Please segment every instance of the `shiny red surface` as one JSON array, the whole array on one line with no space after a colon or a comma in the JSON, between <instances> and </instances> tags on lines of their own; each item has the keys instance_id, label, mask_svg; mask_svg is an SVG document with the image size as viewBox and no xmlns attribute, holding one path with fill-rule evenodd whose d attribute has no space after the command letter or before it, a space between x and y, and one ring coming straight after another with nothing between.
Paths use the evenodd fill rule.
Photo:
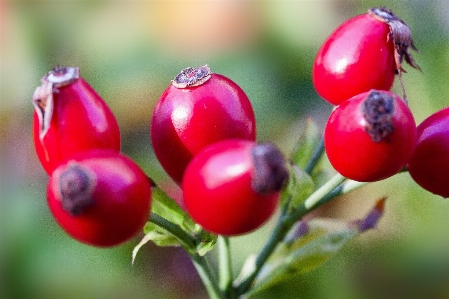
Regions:
<instances>
[{"instance_id":1,"label":"shiny red surface","mask_svg":"<svg viewBox=\"0 0 449 299\"><path fill-rule=\"evenodd\" d=\"M139 167L129 158L110 150L94 150L77 154L68 161L75 161L81 166L94 174L96 178L96 186L93 193L94 203L83 210L81 214L73 216L63 209L61 202L59 187L59 178L62 172L67 168L67 164L62 164L55 170L50 178L48 185L47 197L50 210L57 222L70 236L79 241L91 245L104 247L117 245L128 240L141 231L149 216L151 201L151 190L147 177Z\"/></svg>"},{"instance_id":2,"label":"shiny red surface","mask_svg":"<svg viewBox=\"0 0 449 299\"><path fill-rule=\"evenodd\" d=\"M33 126L34 144L40 161L47 173L51 174L54 169L65 159L79 152L92 149L112 149L116 151L120 151L120 134L118 124L112 112L103 100L88 83L80 78L72 84L58 88L58 92L54 93L54 111L51 120L50 128L42 141L39 138L40 124L36 112L34 113Z\"/></svg>"},{"instance_id":3,"label":"shiny red surface","mask_svg":"<svg viewBox=\"0 0 449 299\"><path fill-rule=\"evenodd\" d=\"M358 94L372 89L389 90L393 84L395 73L394 47L390 32L389 26L366 13L350 19L338 27L325 41L317 53L313 67L313 83L319 95L332 104L336 105Z\"/></svg>"},{"instance_id":4,"label":"shiny red surface","mask_svg":"<svg viewBox=\"0 0 449 299\"><path fill-rule=\"evenodd\" d=\"M410 175L421 187L435 194L445 197L449 197L449 106L435 113L427 118L418 127L418 141L417 146L408 166Z\"/></svg>"},{"instance_id":5,"label":"shiny red surface","mask_svg":"<svg viewBox=\"0 0 449 299\"><path fill-rule=\"evenodd\" d=\"M235 83L229 79L219 74L212 74L211 78L201 86L178 89L171 84L162 95L154 110L150 127L151 139L156 156L167 173L180 185L185 168L194 155L206 146L221 140L233 138L239 138L251 140L255 140L256 134L255 116L250 101L242 89Z\"/></svg>"},{"instance_id":6,"label":"shiny red surface","mask_svg":"<svg viewBox=\"0 0 449 299\"><path fill-rule=\"evenodd\" d=\"M339 105L331 114L326 125L324 133L326 153L332 166L342 175L352 180L366 182L376 181L384 179L395 174L405 167L414 151L417 139L416 126L413 115L408 107L402 99L388 91L394 98L395 111L392 121L395 130L380 142L374 142L364 128L365 121L360 106L369 93L363 93L352 98Z\"/></svg>"},{"instance_id":7,"label":"shiny red surface","mask_svg":"<svg viewBox=\"0 0 449 299\"><path fill-rule=\"evenodd\" d=\"M186 208L193 219L208 231L223 235L237 235L247 233L259 227L273 214L277 206L279 198L279 192L274 192L264 195L259 194L251 189L251 176L254 171L251 154L251 149L255 146L254 142L242 140L227 140L219 142L204 149L190 163L186 170L182 186Z\"/></svg>"}]
</instances>

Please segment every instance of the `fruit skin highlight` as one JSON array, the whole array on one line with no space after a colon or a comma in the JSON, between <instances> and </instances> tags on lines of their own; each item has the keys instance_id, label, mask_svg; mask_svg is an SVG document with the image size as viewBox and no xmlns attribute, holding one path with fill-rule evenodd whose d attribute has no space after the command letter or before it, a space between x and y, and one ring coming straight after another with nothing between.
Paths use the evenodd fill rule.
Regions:
<instances>
[{"instance_id":1,"label":"fruit skin highlight","mask_svg":"<svg viewBox=\"0 0 449 299\"><path fill-rule=\"evenodd\" d=\"M390 90L394 82L395 74L403 72L401 64L403 59L414 68L420 69L409 52L409 46L416 51L409 27L401 20L395 16L391 10L382 7L370 9L367 13L356 16L341 24L325 41L318 51L313 65L312 76L313 83L318 94L324 99L333 105L337 105L354 96L372 89L385 90Z\"/></svg>"},{"instance_id":2,"label":"fruit skin highlight","mask_svg":"<svg viewBox=\"0 0 449 299\"><path fill-rule=\"evenodd\" d=\"M253 108L245 92L232 80L222 75L212 73L207 65L202 67L185 69L173 80L171 85L167 88L156 105L152 116L150 128L152 144L157 158L164 169L176 183L181 184L185 168L194 155L207 146L221 140L239 138L254 141L256 137L256 126Z\"/></svg>"},{"instance_id":3,"label":"fruit skin highlight","mask_svg":"<svg viewBox=\"0 0 449 299\"><path fill-rule=\"evenodd\" d=\"M186 170L182 186L186 208L193 219L205 229L214 233L228 236L245 234L254 230L267 221L274 212L278 205L280 191L288 177L288 173L285 167L283 158L279 151L272 144L257 144L251 141L234 139L218 142L204 149L192 160Z\"/></svg>"}]
</instances>

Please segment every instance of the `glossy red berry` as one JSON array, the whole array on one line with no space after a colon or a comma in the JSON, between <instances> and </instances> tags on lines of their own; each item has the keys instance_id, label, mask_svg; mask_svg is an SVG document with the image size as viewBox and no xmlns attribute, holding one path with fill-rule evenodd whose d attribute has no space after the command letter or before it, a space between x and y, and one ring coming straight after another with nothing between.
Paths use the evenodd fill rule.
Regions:
<instances>
[{"instance_id":1,"label":"glossy red berry","mask_svg":"<svg viewBox=\"0 0 449 299\"><path fill-rule=\"evenodd\" d=\"M95 246L105 247L117 245L128 240L137 234L143 227L148 219L151 205L151 188L147 177L141 169L130 159L125 156L110 150L94 150L78 153L54 170L48 184L47 197L50 210L59 225L71 236L78 241Z\"/></svg>"},{"instance_id":2,"label":"glossy red berry","mask_svg":"<svg viewBox=\"0 0 449 299\"><path fill-rule=\"evenodd\" d=\"M151 134L151 139L156 156L164 169L177 183L181 183L185 168L194 155L206 146L221 140L233 138L241 138L255 141L256 134L255 116L250 102L246 94L235 82L224 76L212 73L207 65L199 68L187 68L181 71L162 95L155 107L152 117L150 130Z\"/></svg>"},{"instance_id":3,"label":"glossy red berry","mask_svg":"<svg viewBox=\"0 0 449 299\"><path fill-rule=\"evenodd\" d=\"M56 67L41 79L42 85L36 88L33 97L33 102L35 109L33 123L33 131L35 148L40 161L49 175L64 160L79 152L92 149L111 149L118 152L120 148L120 134L117 122L112 112L103 100L87 82L79 76L79 69L74 67Z\"/></svg>"},{"instance_id":4,"label":"glossy red berry","mask_svg":"<svg viewBox=\"0 0 449 299\"><path fill-rule=\"evenodd\" d=\"M418 136L418 142L414 153L408 165L408 169L410 174L416 183L426 190L438 195L449 198L449 106L435 113L423 121L417 128Z\"/></svg>"},{"instance_id":5,"label":"glossy red berry","mask_svg":"<svg viewBox=\"0 0 449 299\"><path fill-rule=\"evenodd\" d=\"M271 144L257 144L252 141L233 139L218 142L203 149L189 164L185 173L182 185L184 199L187 210L193 219L205 229L214 233L224 235L237 235L247 233L257 228L269 219L278 205L279 193L288 176L281 153Z\"/></svg>"},{"instance_id":6,"label":"glossy red berry","mask_svg":"<svg viewBox=\"0 0 449 299\"><path fill-rule=\"evenodd\" d=\"M405 167L414 151L417 139L416 126L413 115L404 101L392 92L371 90L373 91L360 94L340 104L331 114L326 125L324 133L325 149L330 162L339 173L348 178L357 181L368 182L382 180L395 174Z\"/></svg>"},{"instance_id":7,"label":"glossy red berry","mask_svg":"<svg viewBox=\"0 0 449 299\"><path fill-rule=\"evenodd\" d=\"M352 18L340 25L325 41L318 52L313 66L312 77L315 88L319 95L332 104L336 105L358 94L374 89L389 90L393 83L396 72L402 71L401 63L403 59L413 67L418 68L409 51L409 46L416 50L411 35L409 27L389 10L385 8L372 8L366 13Z\"/></svg>"}]
</instances>

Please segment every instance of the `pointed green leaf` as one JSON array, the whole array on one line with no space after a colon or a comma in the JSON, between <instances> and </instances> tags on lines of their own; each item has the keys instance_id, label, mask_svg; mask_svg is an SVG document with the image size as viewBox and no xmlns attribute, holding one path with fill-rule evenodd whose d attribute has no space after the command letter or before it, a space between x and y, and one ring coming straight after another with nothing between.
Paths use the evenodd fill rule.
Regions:
<instances>
[{"instance_id":1,"label":"pointed green leaf","mask_svg":"<svg viewBox=\"0 0 449 299\"><path fill-rule=\"evenodd\" d=\"M281 200L282 206L288 205L289 210L290 210L300 205L314 190L314 183L309 175L294 164L290 168L289 180L286 187L282 190Z\"/></svg>"},{"instance_id":2,"label":"pointed green leaf","mask_svg":"<svg viewBox=\"0 0 449 299\"><path fill-rule=\"evenodd\" d=\"M237 278L235 279L234 284L239 285L253 273L256 268L256 264L257 256L256 254L250 254L245 261L239 274Z\"/></svg>"},{"instance_id":3,"label":"pointed green leaf","mask_svg":"<svg viewBox=\"0 0 449 299\"><path fill-rule=\"evenodd\" d=\"M156 245L161 246L181 246L181 244L175 236L162 228L150 222L147 222L144 228L145 235L139 243L133 250L132 255L132 263L133 265L136 256L141 247L150 241L153 241Z\"/></svg>"},{"instance_id":4,"label":"pointed green leaf","mask_svg":"<svg viewBox=\"0 0 449 299\"><path fill-rule=\"evenodd\" d=\"M298 222L264 266L255 281L255 286L251 289L250 294L253 294L269 287L287 278L292 275L297 275L309 272L321 265L333 256L349 241L366 230L374 228L377 224L383 213L385 198L378 200L375 206L365 218L355 221L347 222L331 219L314 219L307 222L304 221Z\"/></svg>"},{"instance_id":5,"label":"pointed green leaf","mask_svg":"<svg viewBox=\"0 0 449 299\"><path fill-rule=\"evenodd\" d=\"M217 235L205 232L201 237L201 241L198 244L196 248L197 252L200 256L203 256L213 249L213 248L216 243L218 238Z\"/></svg>"},{"instance_id":6,"label":"pointed green leaf","mask_svg":"<svg viewBox=\"0 0 449 299\"><path fill-rule=\"evenodd\" d=\"M173 223L178 225L185 230L190 232L194 231L195 227L195 223L189 216L173 199L166 195L166 193L159 188L152 188L152 211Z\"/></svg>"},{"instance_id":7,"label":"pointed green leaf","mask_svg":"<svg viewBox=\"0 0 449 299\"><path fill-rule=\"evenodd\" d=\"M293 163L301 169L305 169L308 162L312 156L314 152L316 147L319 145L321 137L321 133L314 121L310 118L306 118L306 124L304 130L300 133L299 139L291 155L291 159Z\"/></svg>"},{"instance_id":8,"label":"pointed green leaf","mask_svg":"<svg viewBox=\"0 0 449 299\"><path fill-rule=\"evenodd\" d=\"M134 262L137 254L141 247L147 243L149 240L150 242L150 235L149 237L147 233L142 239L134 248L132 252L132 263L134 266Z\"/></svg>"},{"instance_id":9,"label":"pointed green leaf","mask_svg":"<svg viewBox=\"0 0 449 299\"><path fill-rule=\"evenodd\" d=\"M180 246L181 244L175 236L171 233L162 228L155 224L150 222L147 222L144 228L144 230L147 239L153 241L156 245L161 246Z\"/></svg>"},{"instance_id":10,"label":"pointed green leaf","mask_svg":"<svg viewBox=\"0 0 449 299\"><path fill-rule=\"evenodd\" d=\"M314 171L311 177L316 186L318 187L323 185L333 177L335 173L335 170L329 165L324 166L324 162Z\"/></svg>"}]
</instances>

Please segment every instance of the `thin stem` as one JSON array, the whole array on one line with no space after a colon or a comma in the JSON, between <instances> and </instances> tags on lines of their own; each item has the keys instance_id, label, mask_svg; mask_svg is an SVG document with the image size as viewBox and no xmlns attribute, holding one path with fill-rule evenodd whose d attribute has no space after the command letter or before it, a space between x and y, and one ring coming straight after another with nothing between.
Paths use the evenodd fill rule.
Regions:
<instances>
[{"instance_id":1,"label":"thin stem","mask_svg":"<svg viewBox=\"0 0 449 299\"><path fill-rule=\"evenodd\" d=\"M217 280L211 269L211 268L206 258L197 254L189 254L199 275L202 281L205 286L208 293L210 299L227 299L227 297L220 289L218 285Z\"/></svg>"},{"instance_id":2,"label":"thin stem","mask_svg":"<svg viewBox=\"0 0 449 299\"><path fill-rule=\"evenodd\" d=\"M199 275L202 280L211 299L227 299L227 297L221 292L217 282L217 280L207 260L204 256L200 256L196 251L196 239L190 235L177 225L159 215L155 213L151 212L150 218L150 222L151 222L173 234L181 243L184 248L189 254L195 266Z\"/></svg>"},{"instance_id":3,"label":"thin stem","mask_svg":"<svg viewBox=\"0 0 449 299\"><path fill-rule=\"evenodd\" d=\"M367 184L366 182L359 182L351 180L347 180L347 181L339 185L326 194L314 203L312 208L305 206L305 202L297 208L296 213L292 217L299 220L303 216L312 210L317 208L326 203L330 201L336 197L350 192Z\"/></svg>"},{"instance_id":4,"label":"thin stem","mask_svg":"<svg viewBox=\"0 0 449 299\"><path fill-rule=\"evenodd\" d=\"M185 249L189 251L193 250L196 246L196 242L195 238L194 238L177 225L159 215L155 213L151 212L150 218L149 221L166 230L175 236L182 244Z\"/></svg>"},{"instance_id":5,"label":"thin stem","mask_svg":"<svg viewBox=\"0 0 449 299\"><path fill-rule=\"evenodd\" d=\"M321 137L318 144L314 150L310 159L309 159L307 164L304 169L306 173L310 175L321 158L324 152L324 138L322 135Z\"/></svg>"},{"instance_id":6,"label":"thin stem","mask_svg":"<svg viewBox=\"0 0 449 299\"><path fill-rule=\"evenodd\" d=\"M240 295L246 292L250 287L265 263L278 245L284 238L293 225L306 214L318 206L317 204L328 194L340 185L346 178L338 173L312 194L296 209L290 214L280 216L268 241L262 249L256 260L254 271L237 287L237 293Z\"/></svg>"},{"instance_id":7,"label":"thin stem","mask_svg":"<svg viewBox=\"0 0 449 299\"><path fill-rule=\"evenodd\" d=\"M334 189L325 196L317 203L316 202L315 208L316 208L330 201L336 197L341 195L346 194L367 184L367 182L359 182L351 180L347 180L347 181L343 183Z\"/></svg>"},{"instance_id":8,"label":"thin stem","mask_svg":"<svg viewBox=\"0 0 449 299\"><path fill-rule=\"evenodd\" d=\"M233 298L233 285L232 287L233 278L231 258L230 245L228 237L219 236L217 241L218 245L219 255L219 285L221 290L227 294L229 298Z\"/></svg>"},{"instance_id":9,"label":"thin stem","mask_svg":"<svg viewBox=\"0 0 449 299\"><path fill-rule=\"evenodd\" d=\"M303 204L306 209L307 210L311 210L318 201L320 200L339 185L344 182L346 178L341 175L342 174L336 173L333 177L317 190L313 193L305 200Z\"/></svg>"},{"instance_id":10,"label":"thin stem","mask_svg":"<svg viewBox=\"0 0 449 299\"><path fill-rule=\"evenodd\" d=\"M238 295L245 293L250 287L254 280L265 263L276 247L282 240L288 232L291 226L286 222L287 217L281 215L277 222L271 235L268 241L262 249L256 259L255 267L252 273L244 280L237 286L236 291Z\"/></svg>"}]
</instances>

